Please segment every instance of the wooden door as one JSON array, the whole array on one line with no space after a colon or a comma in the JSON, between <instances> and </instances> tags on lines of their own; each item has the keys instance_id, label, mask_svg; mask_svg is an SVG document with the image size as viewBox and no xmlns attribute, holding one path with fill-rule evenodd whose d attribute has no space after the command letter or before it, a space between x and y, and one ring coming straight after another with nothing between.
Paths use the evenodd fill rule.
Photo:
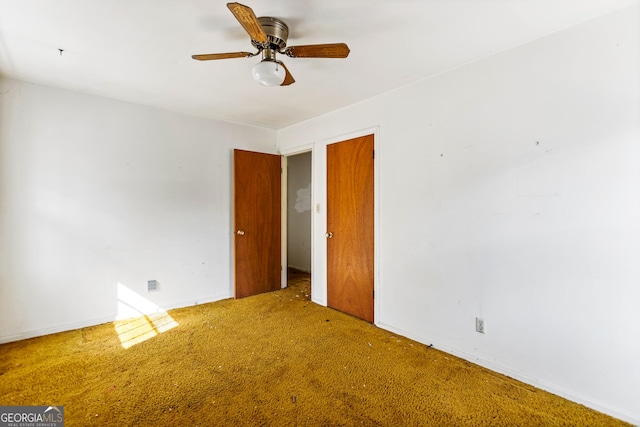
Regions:
<instances>
[{"instance_id":1,"label":"wooden door","mask_svg":"<svg viewBox=\"0 0 640 427\"><path fill-rule=\"evenodd\" d=\"M235 249L235 299L280 289L281 263L281 156L240 150L234 150L234 199Z\"/></svg>"},{"instance_id":2,"label":"wooden door","mask_svg":"<svg viewBox=\"0 0 640 427\"><path fill-rule=\"evenodd\" d=\"M327 297L329 306L373 323L374 317L374 146L374 139L372 135L327 145Z\"/></svg>"}]
</instances>

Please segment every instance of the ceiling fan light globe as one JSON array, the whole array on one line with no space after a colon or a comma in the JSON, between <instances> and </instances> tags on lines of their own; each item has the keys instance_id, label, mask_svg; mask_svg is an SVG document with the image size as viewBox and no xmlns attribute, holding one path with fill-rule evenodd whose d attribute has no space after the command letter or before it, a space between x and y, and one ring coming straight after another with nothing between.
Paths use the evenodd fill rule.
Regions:
<instances>
[{"instance_id":1,"label":"ceiling fan light globe","mask_svg":"<svg viewBox=\"0 0 640 427\"><path fill-rule=\"evenodd\" d=\"M284 67L277 62L272 60L263 60L253 66L252 73L254 80L258 83L265 86L278 86L282 84L286 76L286 71Z\"/></svg>"}]
</instances>

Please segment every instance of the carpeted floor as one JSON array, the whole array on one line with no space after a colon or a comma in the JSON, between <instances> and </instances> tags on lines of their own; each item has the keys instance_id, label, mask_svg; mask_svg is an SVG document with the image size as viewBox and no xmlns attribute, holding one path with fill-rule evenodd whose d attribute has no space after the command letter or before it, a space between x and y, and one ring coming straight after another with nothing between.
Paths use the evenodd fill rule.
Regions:
<instances>
[{"instance_id":1,"label":"carpeted floor","mask_svg":"<svg viewBox=\"0 0 640 427\"><path fill-rule=\"evenodd\" d=\"M592 410L371 325L347 315L309 302L309 279L301 275L287 289L240 300L228 300L170 311L168 319L141 319L139 323L108 324L0 345L0 405L65 405L66 426L500 426L613 426L626 424ZM135 343L136 333L146 341Z\"/></svg>"}]
</instances>

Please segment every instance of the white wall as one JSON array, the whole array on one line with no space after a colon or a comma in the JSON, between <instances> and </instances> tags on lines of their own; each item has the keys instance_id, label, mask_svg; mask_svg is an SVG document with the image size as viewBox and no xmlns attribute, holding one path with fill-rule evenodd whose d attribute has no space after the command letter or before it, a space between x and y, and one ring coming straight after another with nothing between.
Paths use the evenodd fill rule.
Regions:
<instances>
[{"instance_id":1,"label":"white wall","mask_svg":"<svg viewBox=\"0 0 640 427\"><path fill-rule=\"evenodd\" d=\"M0 342L112 320L117 314L117 288L119 283L164 308L189 305L232 296L231 259L232 147L275 152L276 131L215 121L8 79L0 79ZM149 279L158 280L159 290L152 293L145 290Z\"/></svg>"},{"instance_id":2,"label":"white wall","mask_svg":"<svg viewBox=\"0 0 640 427\"><path fill-rule=\"evenodd\" d=\"M280 131L278 135L280 150L287 151L298 145L314 144L314 203L325 203L325 143L366 128L378 127L378 203L377 324L617 416L638 423L640 415L640 215L640 9L636 5L449 72ZM322 303L326 289L323 229L325 210L314 215L314 300ZM485 318L486 334L475 333L475 316Z\"/></svg>"},{"instance_id":3,"label":"white wall","mask_svg":"<svg viewBox=\"0 0 640 427\"><path fill-rule=\"evenodd\" d=\"M311 164L312 158L311 151L287 157L287 260L288 266L307 272L311 272L311 213L312 209L311 196Z\"/></svg>"}]
</instances>

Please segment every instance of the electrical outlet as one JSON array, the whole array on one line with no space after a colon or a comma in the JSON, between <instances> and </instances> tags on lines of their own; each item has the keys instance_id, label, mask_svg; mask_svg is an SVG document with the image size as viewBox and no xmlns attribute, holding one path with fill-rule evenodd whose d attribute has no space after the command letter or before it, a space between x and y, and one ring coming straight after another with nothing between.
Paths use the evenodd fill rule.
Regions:
<instances>
[{"instance_id":1,"label":"electrical outlet","mask_svg":"<svg viewBox=\"0 0 640 427\"><path fill-rule=\"evenodd\" d=\"M148 291L156 291L158 287L158 283L157 280L148 280Z\"/></svg>"},{"instance_id":2,"label":"electrical outlet","mask_svg":"<svg viewBox=\"0 0 640 427\"><path fill-rule=\"evenodd\" d=\"M477 317L476 318L476 331L479 333L485 333L485 324L484 319Z\"/></svg>"}]
</instances>

